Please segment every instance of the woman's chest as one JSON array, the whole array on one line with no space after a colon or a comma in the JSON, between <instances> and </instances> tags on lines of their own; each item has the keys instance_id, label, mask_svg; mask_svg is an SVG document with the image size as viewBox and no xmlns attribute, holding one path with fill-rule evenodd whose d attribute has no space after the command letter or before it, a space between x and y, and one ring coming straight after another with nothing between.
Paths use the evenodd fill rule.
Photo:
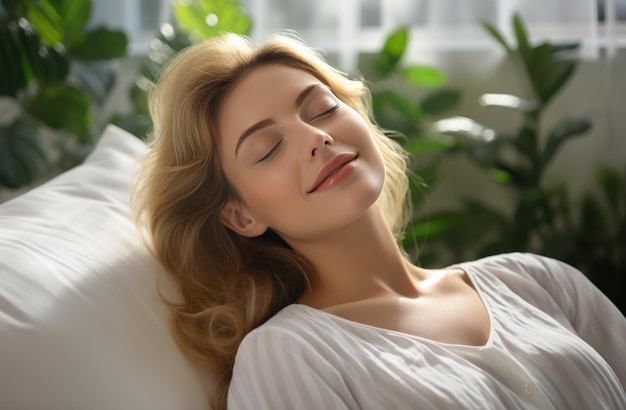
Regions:
<instances>
[{"instance_id":1,"label":"woman's chest","mask_svg":"<svg viewBox=\"0 0 626 410\"><path fill-rule=\"evenodd\" d=\"M441 343L472 346L483 346L488 342L490 335L491 321L487 310L480 297L473 287L459 277L450 276L425 286L420 296L412 299L397 297L380 298L331 309L327 312L353 322L433 341Z\"/></svg>"}]
</instances>

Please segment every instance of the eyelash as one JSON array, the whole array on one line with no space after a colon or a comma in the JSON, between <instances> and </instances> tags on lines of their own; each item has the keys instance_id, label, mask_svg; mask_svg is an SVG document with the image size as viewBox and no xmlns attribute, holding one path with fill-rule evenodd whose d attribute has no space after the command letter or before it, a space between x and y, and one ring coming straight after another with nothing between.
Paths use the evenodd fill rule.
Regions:
<instances>
[{"instance_id":1,"label":"eyelash","mask_svg":"<svg viewBox=\"0 0 626 410\"><path fill-rule=\"evenodd\" d=\"M281 140L264 156L257 162L261 163L259 162L264 162L270 159L275 153L283 141ZM325 115L331 114L339 110L341 105L337 104L336 105L316 116L311 120L314 120Z\"/></svg>"},{"instance_id":2,"label":"eyelash","mask_svg":"<svg viewBox=\"0 0 626 410\"><path fill-rule=\"evenodd\" d=\"M339 110L340 109L340 105L338 104L334 105L334 106L318 115L312 118L312 120L314 120L325 115L331 114Z\"/></svg>"},{"instance_id":3,"label":"eyelash","mask_svg":"<svg viewBox=\"0 0 626 410\"><path fill-rule=\"evenodd\" d=\"M282 142L282 140L281 140L264 156L258 161L259 163L262 162L266 161L272 157L273 155L277 150L281 144Z\"/></svg>"}]
</instances>

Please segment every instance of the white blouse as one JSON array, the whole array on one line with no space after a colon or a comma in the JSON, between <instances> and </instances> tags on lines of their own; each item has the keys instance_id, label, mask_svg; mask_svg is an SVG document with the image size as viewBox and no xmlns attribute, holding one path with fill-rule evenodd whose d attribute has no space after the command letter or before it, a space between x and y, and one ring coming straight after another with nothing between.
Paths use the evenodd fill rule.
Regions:
<instances>
[{"instance_id":1,"label":"white blouse","mask_svg":"<svg viewBox=\"0 0 626 410\"><path fill-rule=\"evenodd\" d=\"M626 409L626 318L579 271L559 261L530 254L505 254L459 265L471 279L488 312L490 320L490 336L485 346L473 346L448 344L355 322L299 304L290 305L245 337L238 350L228 397L228 408L233 409L425 409L459 408L480 409Z\"/></svg>"}]
</instances>

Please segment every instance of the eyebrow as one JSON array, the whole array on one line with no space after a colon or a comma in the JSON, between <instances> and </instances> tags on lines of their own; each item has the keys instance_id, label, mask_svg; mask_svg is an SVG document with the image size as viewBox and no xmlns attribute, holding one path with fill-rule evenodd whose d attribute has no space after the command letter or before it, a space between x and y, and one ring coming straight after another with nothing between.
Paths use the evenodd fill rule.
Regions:
<instances>
[{"instance_id":1,"label":"eyebrow","mask_svg":"<svg viewBox=\"0 0 626 410\"><path fill-rule=\"evenodd\" d=\"M269 118L260 121L252 125L245 130L243 132L238 139L235 151L235 156L237 156L238 151L240 147L247 138L256 132L275 123L275 120ZM323 89L326 87L320 83L315 83L308 86L299 94L295 100L295 105L296 109L299 109L306 99L311 93L317 89Z\"/></svg>"}]
</instances>

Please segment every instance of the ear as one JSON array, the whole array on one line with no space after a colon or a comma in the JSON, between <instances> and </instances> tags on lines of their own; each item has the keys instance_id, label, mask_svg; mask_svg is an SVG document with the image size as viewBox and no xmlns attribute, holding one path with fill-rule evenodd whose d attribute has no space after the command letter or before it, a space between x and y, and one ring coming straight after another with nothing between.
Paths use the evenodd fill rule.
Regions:
<instances>
[{"instance_id":1,"label":"ear","mask_svg":"<svg viewBox=\"0 0 626 410\"><path fill-rule=\"evenodd\" d=\"M259 236L266 232L268 226L261 222L250 216L245 208L241 204L229 202L221 211L220 216L220 220L226 227L243 236L250 237L254 237Z\"/></svg>"}]
</instances>

